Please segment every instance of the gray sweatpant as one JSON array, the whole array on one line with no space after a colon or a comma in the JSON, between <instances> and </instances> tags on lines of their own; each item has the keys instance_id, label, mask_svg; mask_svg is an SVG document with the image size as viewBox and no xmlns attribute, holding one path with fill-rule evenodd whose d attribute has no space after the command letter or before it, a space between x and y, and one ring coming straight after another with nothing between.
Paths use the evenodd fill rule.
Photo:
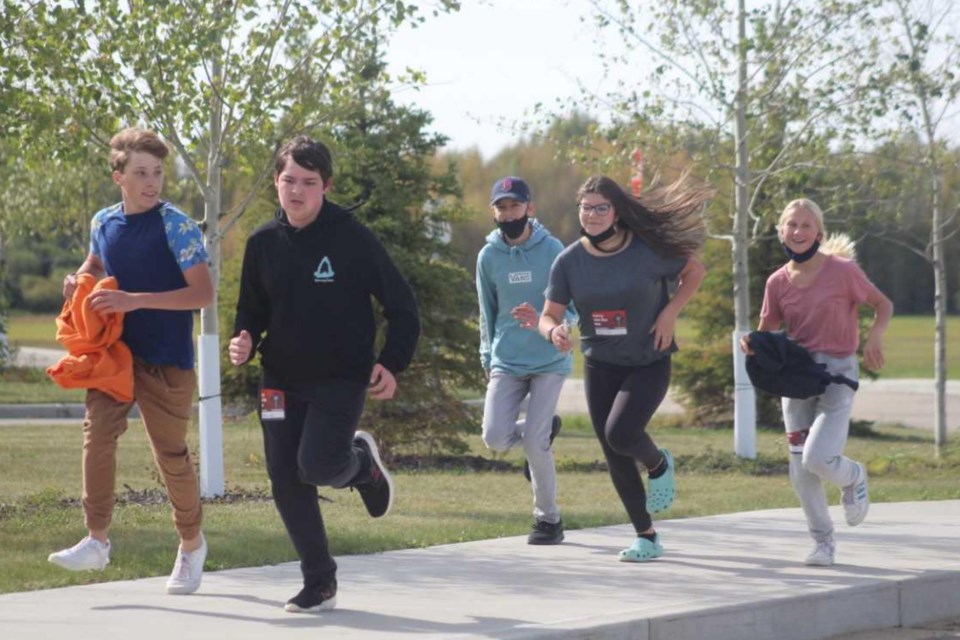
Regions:
<instances>
[{"instance_id":1,"label":"gray sweatpant","mask_svg":"<svg viewBox=\"0 0 960 640\"><path fill-rule=\"evenodd\" d=\"M549 440L552 422L560 392L566 375L550 373L525 376L517 376L493 370L486 391L482 429L482 437L487 447L495 451L506 451L518 443L522 443L530 470L534 506L533 515L537 519L555 523L561 519L556 500L556 475L553 455ZM524 420L519 418L523 401L529 394L529 400Z\"/></svg>"},{"instance_id":2,"label":"gray sweatpant","mask_svg":"<svg viewBox=\"0 0 960 640\"><path fill-rule=\"evenodd\" d=\"M849 421L855 391L845 384L829 384L824 394L808 399L782 398L784 420L790 447L789 473L793 487L801 502L811 536L819 543L832 539L833 526L822 481L827 481L842 488L856 482L858 471L856 463L842 454L849 432ZM843 375L853 380L858 380L859 370L856 355L839 358L815 352L811 356L818 362L825 363L830 373Z\"/></svg>"}]
</instances>

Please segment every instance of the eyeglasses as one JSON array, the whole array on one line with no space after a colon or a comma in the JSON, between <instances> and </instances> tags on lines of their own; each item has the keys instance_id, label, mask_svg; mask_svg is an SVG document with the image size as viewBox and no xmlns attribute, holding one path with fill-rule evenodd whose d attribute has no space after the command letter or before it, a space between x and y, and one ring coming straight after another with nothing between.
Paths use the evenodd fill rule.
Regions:
<instances>
[{"instance_id":1,"label":"eyeglasses","mask_svg":"<svg viewBox=\"0 0 960 640\"><path fill-rule=\"evenodd\" d=\"M600 217L608 216L613 210L613 205L606 203L595 205L580 203L578 206L580 213L586 215L591 214Z\"/></svg>"}]
</instances>

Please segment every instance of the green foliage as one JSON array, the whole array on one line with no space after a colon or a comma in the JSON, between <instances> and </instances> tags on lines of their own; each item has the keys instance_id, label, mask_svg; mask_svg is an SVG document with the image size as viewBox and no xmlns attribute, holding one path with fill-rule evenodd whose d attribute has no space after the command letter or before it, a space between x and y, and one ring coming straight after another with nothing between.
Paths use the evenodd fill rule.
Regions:
<instances>
[{"instance_id":1,"label":"green foliage","mask_svg":"<svg viewBox=\"0 0 960 640\"><path fill-rule=\"evenodd\" d=\"M431 451L463 451L463 435L476 428L476 415L456 396L456 390L480 386L480 372L475 365L477 332L474 316L475 299L471 274L458 266L448 241L450 224L462 216L455 166L450 164L437 170L429 162L446 138L424 132L432 119L424 112L395 104L390 95L384 63L377 49L378 41L371 41L365 51L344 62L346 69L358 78L340 104L341 124L332 131L336 162L335 197L349 203L369 194L369 199L356 213L378 235L419 298L422 332L416 355L408 371L400 376L398 397L389 402L369 402L362 422L390 447Z\"/></svg>"}]
</instances>

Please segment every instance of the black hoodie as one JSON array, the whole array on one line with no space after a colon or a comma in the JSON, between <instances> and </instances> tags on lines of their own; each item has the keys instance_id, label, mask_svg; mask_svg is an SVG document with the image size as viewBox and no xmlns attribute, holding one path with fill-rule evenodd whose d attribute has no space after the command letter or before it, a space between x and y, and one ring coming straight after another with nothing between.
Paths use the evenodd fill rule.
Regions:
<instances>
[{"instance_id":1,"label":"black hoodie","mask_svg":"<svg viewBox=\"0 0 960 640\"><path fill-rule=\"evenodd\" d=\"M278 211L275 219L257 228L246 241L234 335L245 329L253 337L255 351L259 348L264 369L281 380L293 384L332 379L350 379L368 382L374 362L375 322L371 294L382 304L388 327L385 343L377 361L396 375L405 369L412 360L420 329L417 305L411 289L375 235L347 211L326 199L316 220L300 230L290 225L283 210Z\"/></svg>"}]
</instances>

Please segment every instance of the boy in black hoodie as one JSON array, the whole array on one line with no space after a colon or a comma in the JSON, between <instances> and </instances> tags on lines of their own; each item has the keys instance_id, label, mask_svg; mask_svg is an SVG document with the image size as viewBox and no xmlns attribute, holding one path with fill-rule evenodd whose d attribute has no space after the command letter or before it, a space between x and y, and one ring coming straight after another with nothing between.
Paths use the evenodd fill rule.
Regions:
<instances>
[{"instance_id":1,"label":"boy in black hoodie","mask_svg":"<svg viewBox=\"0 0 960 640\"><path fill-rule=\"evenodd\" d=\"M319 612L336 606L336 563L331 556L317 497L316 486L356 487L371 517L382 517L392 505L392 481L379 456L377 445L370 434L356 429L366 398L391 399L397 387L394 375L404 370L411 361L419 334L419 316L413 293L376 237L349 212L326 199L334 169L328 147L305 136L295 137L276 154L275 179L280 205L275 218L253 231L245 248L234 335L228 348L232 364L243 365L259 349L262 366L260 418L263 430L266 462L275 502L300 559L305 587L284 606L289 612ZM382 304L388 323L385 345L375 361L373 350L376 328L371 295Z\"/></svg>"}]
</instances>

